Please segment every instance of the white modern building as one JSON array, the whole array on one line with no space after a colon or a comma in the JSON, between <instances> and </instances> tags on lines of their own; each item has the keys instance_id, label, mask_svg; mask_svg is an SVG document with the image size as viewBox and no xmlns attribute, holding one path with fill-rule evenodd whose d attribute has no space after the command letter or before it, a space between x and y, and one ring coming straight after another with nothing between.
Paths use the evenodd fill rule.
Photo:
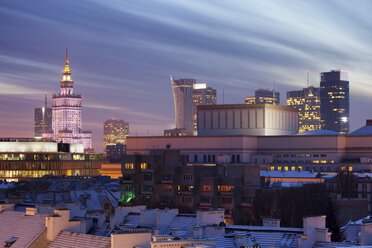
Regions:
<instances>
[{"instance_id":1,"label":"white modern building","mask_svg":"<svg viewBox=\"0 0 372 248\"><path fill-rule=\"evenodd\" d=\"M181 129L192 130L192 108L193 90L193 86L195 83L195 79L185 79L175 80L170 76L173 92L174 97L175 113L175 129Z\"/></svg>"},{"instance_id":2,"label":"white modern building","mask_svg":"<svg viewBox=\"0 0 372 248\"><path fill-rule=\"evenodd\" d=\"M290 107L270 104L225 104L223 105L204 105L198 106L198 136L227 135L253 135L257 136L272 135L291 135L298 132L298 110Z\"/></svg>"},{"instance_id":3,"label":"white modern building","mask_svg":"<svg viewBox=\"0 0 372 248\"><path fill-rule=\"evenodd\" d=\"M92 147L91 137L92 137L91 131L82 131L82 95L74 93L73 84L74 82L71 77L71 72L69 67L68 51L66 47L66 63L65 68L63 71L63 77L60 83L60 93L52 95L52 125L53 131L52 138L58 142L61 142L71 144L83 144L85 149L91 149Z\"/></svg>"},{"instance_id":4,"label":"white modern building","mask_svg":"<svg viewBox=\"0 0 372 248\"><path fill-rule=\"evenodd\" d=\"M175 115L175 129L165 130L165 136L185 136L196 135L197 123L197 105L215 105L217 100L216 95L216 89L210 88L212 87L207 87L206 83L196 83L196 79L183 79L175 80L170 76L173 92L174 97Z\"/></svg>"}]
</instances>

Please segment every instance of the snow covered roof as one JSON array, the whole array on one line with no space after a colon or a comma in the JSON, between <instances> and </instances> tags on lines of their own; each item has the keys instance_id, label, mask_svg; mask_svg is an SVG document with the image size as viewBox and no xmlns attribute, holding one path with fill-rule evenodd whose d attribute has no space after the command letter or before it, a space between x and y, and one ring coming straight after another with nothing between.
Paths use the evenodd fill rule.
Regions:
<instances>
[{"instance_id":1,"label":"snow covered roof","mask_svg":"<svg viewBox=\"0 0 372 248\"><path fill-rule=\"evenodd\" d=\"M101 248L107 248L111 247L111 239L107 237L97 236L85 234L62 231L56 238L55 240L48 244L47 248L66 248L75 247L88 248L92 247Z\"/></svg>"},{"instance_id":2,"label":"snow covered roof","mask_svg":"<svg viewBox=\"0 0 372 248\"><path fill-rule=\"evenodd\" d=\"M372 178L372 173L353 173L356 175L360 178Z\"/></svg>"},{"instance_id":3,"label":"snow covered roof","mask_svg":"<svg viewBox=\"0 0 372 248\"><path fill-rule=\"evenodd\" d=\"M309 171L273 171L261 170L260 172L260 176L266 177L283 178L316 178L317 176L317 174L312 173Z\"/></svg>"},{"instance_id":4,"label":"snow covered roof","mask_svg":"<svg viewBox=\"0 0 372 248\"><path fill-rule=\"evenodd\" d=\"M196 215L190 214L178 214L172 221L167 229L165 233L169 235L172 231L172 229L179 229L180 231L179 233L181 237L185 237L192 236L193 234L193 229L196 224Z\"/></svg>"},{"instance_id":5,"label":"snow covered roof","mask_svg":"<svg viewBox=\"0 0 372 248\"><path fill-rule=\"evenodd\" d=\"M221 235L217 237L213 237L213 239L216 239L216 248L234 248L239 247L236 241L236 235L244 235L244 245L247 247L251 247L258 246L262 248L279 247L298 248L298 238L304 234L300 233L276 232L267 232L259 231L257 232L238 232L232 233L225 235Z\"/></svg>"},{"instance_id":6,"label":"snow covered roof","mask_svg":"<svg viewBox=\"0 0 372 248\"><path fill-rule=\"evenodd\" d=\"M10 247L14 248L23 247L27 247L33 242L35 238L39 237L46 229L45 224L45 219L48 214L44 214L26 215L25 212L9 211L0 212L0 244L5 244L5 241L17 236L16 242Z\"/></svg>"},{"instance_id":7,"label":"snow covered roof","mask_svg":"<svg viewBox=\"0 0 372 248\"><path fill-rule=\"evenodd\" d=\"M303 228L282 227L276 227L258 226L239 225L227 225L226 228L227 229L235 231L248 231L252 232L256 231L261 232L290 232L303 233Z\"/></svg>"},{"instance_id":8,"label":"snow covered roof","mask_svg":"<svg viewBox=\"0 0 372 248\"><path fill-rule=\"evenodd\" d=\"M114 196L109 192L107 190L103 190L99 192L98 192L94 190L83 190L81 191L71 191L70 194L70 198L72 202L80 202L82 206L84 206L85 207L87 211L102 211L103 209L102 207L104 202L106 198L110 201L113 206L113 207L117 207L118 203Z\"/></svg>"}]
</instances>

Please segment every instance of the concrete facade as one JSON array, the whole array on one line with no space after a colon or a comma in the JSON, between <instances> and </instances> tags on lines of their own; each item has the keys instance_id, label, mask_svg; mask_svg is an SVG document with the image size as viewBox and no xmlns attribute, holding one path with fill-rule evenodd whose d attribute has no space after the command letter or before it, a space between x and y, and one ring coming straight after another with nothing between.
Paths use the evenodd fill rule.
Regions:
<instances>
[{"instance_id":1,"label":"concrete facade","mask_svg":"<svg viewBox=\"0 0 372 248\"><path fill-rule=\"evenodd\" d=\"M298 133L298 111L293 108L268 104L229 104L223 105L198 106L198 136L223 135L288 135Z\"/></svg>"}]
</instances>

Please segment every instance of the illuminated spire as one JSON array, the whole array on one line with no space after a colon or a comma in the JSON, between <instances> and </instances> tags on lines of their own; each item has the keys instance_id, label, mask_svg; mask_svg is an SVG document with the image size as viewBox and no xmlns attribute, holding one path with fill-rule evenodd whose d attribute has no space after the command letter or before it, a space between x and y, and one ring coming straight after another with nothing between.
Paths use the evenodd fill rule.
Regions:
<instances>
[{"instance_id":1,"label":"illuminated spire","mask_svg":"<svg viewBox=\"0 0 372 248\"><path fill-rule=\"evenodd\" d=\"M64 72L69 72L70 71L69 66L68 51L68 47L66 44L66 61L65 68Z\"/></svg>"}]
</instances>

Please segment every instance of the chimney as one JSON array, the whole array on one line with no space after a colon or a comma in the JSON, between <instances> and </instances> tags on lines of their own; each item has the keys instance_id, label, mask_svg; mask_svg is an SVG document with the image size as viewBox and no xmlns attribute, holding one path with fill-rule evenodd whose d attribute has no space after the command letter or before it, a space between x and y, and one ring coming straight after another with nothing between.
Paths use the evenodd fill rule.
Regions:
<instances>
[{"instance_id":1,"label":"chimney","mask_svg":"<svg viewBox=\"0 0 372 248\"><path fill-rule=\"evenodd\" d=\"M37 212L37 208L26 208L26 212L25 215L28 216L35 216Z\"/></svg>"},{"instance_id":2,"label":"chimney","mask_svg":"<svg viewBox=\"0 0 372 248\"><path fill-rule=\"evenodd\" d=\"M196 239L201 239L203 235L203 231L201 226L195 226L193 229L193 237Z\"/></svg>"},{"instance_id":3,"label":"chimney","mask_svg":"<svg viewBox=\"0 0 372 248\"><path fill-rule=\"evenodd\" d=\"M360 240L360 244L363 246L368 246L372 245L372 223L367 223L369 224L363 224L361 225Z\"/></svg>"},{"instance_id":4,"label":"chimney","mask_svg":"<svg viewBox=\"0 0 372 248\"><path fill-rule=\"evenodd\" d=\"M14 204L0 204L0 213L6 210L10 211L14 211Z\"/></svg>"},{"instance_id":5,"label":"chimney","mask_svg":"<svg viewBox=\"0 0 372 248\"><path fill-rule=\"evenodd\" d=\"M274 227L279 228L280 226L280 219L268 218L264 218L263 221L263 226L266 227Z\"/></svg>"},{"instance_id":6,"label":"chimney","mask_svg":"<svg viewBox=\"0 0 372 248\"><path fill-rule=\"evenodd\" d=\"M236 233L235 236L235 242L237 247L247 247L246 240L246 234L244 233Z\"/></svg>"}]
</instances>

